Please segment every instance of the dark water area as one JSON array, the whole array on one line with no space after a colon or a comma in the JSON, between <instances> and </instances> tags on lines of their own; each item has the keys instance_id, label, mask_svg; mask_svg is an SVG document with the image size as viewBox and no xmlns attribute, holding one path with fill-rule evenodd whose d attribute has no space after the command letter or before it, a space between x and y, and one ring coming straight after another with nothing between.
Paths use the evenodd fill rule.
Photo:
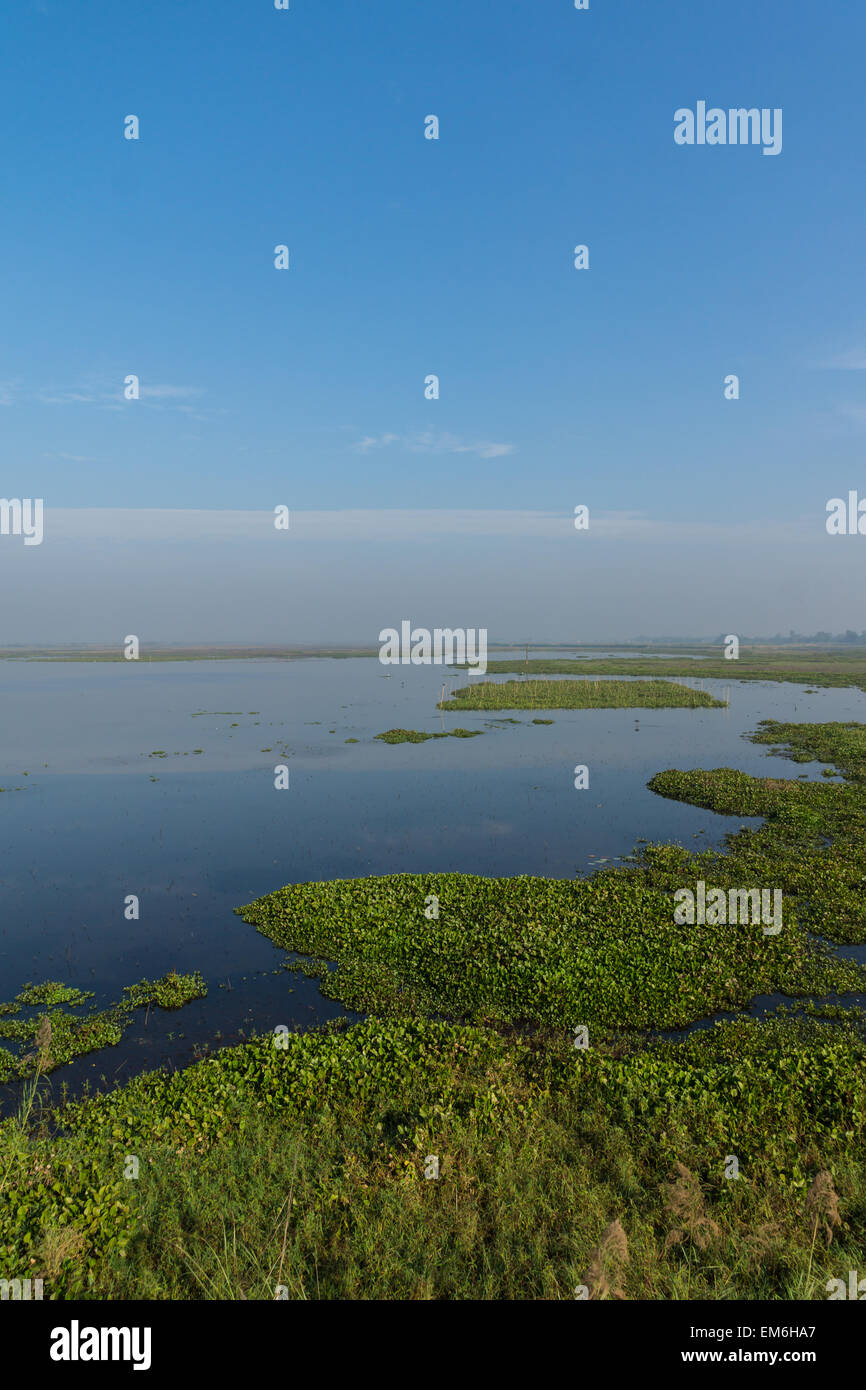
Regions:
<instances>
[{"instance_id":1,"label":"dark water area","mask_svg":"<svg viewBox=\"0 0 866 1390\"><path fill-rule=\"evenodd\" d=\"M702 680L702 689L730 699L730 709L551 710L551 725L532 725L538 711L478 713L436 711L441 692L467 684L466 675L437 667L384 668L375 658L341 659L80 663L0 662L3 741L0 753L0 1000L11 999L25 983L53 979L95 992L100 1007L120 998L122 986L167 972L200 970L208 982L209 996L172 1013L153 1011L137 1020L121 1044L51 1074L51 1086L125 1077L165 1061L183 1066L198 1050L283 1024L302 1029L347 1012L321 995L316 982L279 969L285 955L234 914L234 908L287 883L400 872L449 871L570 877L630 853L640 838L713 846L744 821L656 797L645 782L661 769L730 766L759 776L820 776L820 765L795 765L742 738L764 718L801 721L866 720L866 695L858 690L817 690L787 684ZM373 739L392 726L439 732L456 727L484 730L484 737L390 746ZM125 919L125 898L135 894L141 906L138 921ZM589 767L589 789L574 789L576 765ZM289 789L274 788L278 765L289 769Z\"/></svg>"}]
</instances>

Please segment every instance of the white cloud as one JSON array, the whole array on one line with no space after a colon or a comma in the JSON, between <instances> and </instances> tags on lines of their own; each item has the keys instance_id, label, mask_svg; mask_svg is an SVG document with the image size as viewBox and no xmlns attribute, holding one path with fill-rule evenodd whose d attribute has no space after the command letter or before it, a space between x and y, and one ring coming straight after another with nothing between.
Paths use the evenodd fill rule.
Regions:
<instances>
[{"instance_id":1,"label":"white cloud","mask_svg":"<svg viewBox=\"0 0 866 1390\"><path fill-rule=\"evenodd\" d=\"M16 395L23 403L34 403L49 405L92 404L107 409L122 408L127 405L124 395L124 377L127 373L122 373L113 382L103 381L97 385L86 385L69 388L42 387L32 391L22 391ZM145 379L140 381L140 399L142 403L155 402L178 402L177 410L189 411L190 407L179 403L205 394L203 388L159 383L151 384ZM3 399L3 386L0 384L0 404L11 404L13 386L9 383L10 400Z\"/></svg>"},{"instance_id":2,"label":"white cloud","mask_svg":"<svg viewBox=\"0 0 866 1390\"><path fill-rule=\"evenodd\" d=\"M366 453L375 448L381 448L397 443L411 453L450 454L474 453L486 459L510 455L516 449L513 444L482 441L470 442L449 433L436 434L430 431L408 435L387 433L377 437L367 435L354 446L357 451Z\"/></svg>"},{"instance_id":3,"label":"white cloud","mask_svg":"<svg viewBox=\"0 0 866 1390\"><path fill-rule=\"evenodd\" d=\"M203 389L194 387L166 385L149 385L142 382L140 392L142 398L147 397L162 399L180 399L198 396L203 394Z\"/></svg>"},{"instance_id":4,"label":"white cloud","mask_svg":"<svg viewBox=\"0 0 866 1390\"><path fill-rule=\"evenodd\" d=\"M90 404L97 403L102 400L111 398L88 391L78 390L55 391L49 388L44 390L39 390L28 398L42 404L63 404L86 403Z\"/></svg>"}]
</instances>

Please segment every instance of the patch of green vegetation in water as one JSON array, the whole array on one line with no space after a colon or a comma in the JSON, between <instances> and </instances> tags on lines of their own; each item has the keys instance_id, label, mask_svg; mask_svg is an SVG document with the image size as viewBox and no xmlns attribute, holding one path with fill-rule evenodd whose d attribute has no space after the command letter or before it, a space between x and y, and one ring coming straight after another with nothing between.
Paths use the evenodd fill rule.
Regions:
<instances>
[{"instance_id":1,"label":"patch of green vegetation in water","mask_svg":"<svg viewBox=\"0 0 866 1390\"><path fill-rule=\"evenodd\" d=\"M811 687L806 693L816 693L817 688L866 688L866 654L861 650L849 652L789 651L742 647L737 660L718 657L707 648L695 649L672 656L628 656L597 658L534 658L526 660L516 654L510 658L487 660L487 674L559 675L585 677L627 675L638 677L681 677L735 681L791 682ZM457 669L471 669L465 663Z\"/></svg>"},{"instance_id":2,"label":"patch of green vegetation in water","mask_svg":"<svg viewBox=\"0 0 866 1390\"><path fill-rule=\"evenodd\" d=\"M396 728L374 736L377 740L392 744L424 742L433 739L440 739L448 737L469 738L480 736L484 731L476 730L472 731L460 728L448 731L442 731L430 733L413 730Z\"/></svg>"},{"instance_id":3,"label":"patch of green vegetation in water","mask_svg":"<svg viewBox=\"0 0 866 1390\"><path fill-rule=\"evenodd\" d=\"M647 785L656 793L727 815L764 816L764 824L756 829L745 828L726 837L725 852L709 850L695 857L674 845L642 847L636 870L646 884L669 890L685 885L693 875L723 889L745 886L780 888L797 913L801 929L842 944L866 941L866 725L856 723L800 724L764 720L750 737L753 743L772 745L770 752L798 763L818 761L832 765L845 781L808 781L752 777L732 769L668 771L655 775Z\"/></svg>"},{"instance_id":4,"label":"patch of green vegetation in water","mask_svg":"<svg viewBox=\"0 0 866 1390\"><path fill-rule=\"evenodd\" d=\"M481 682L455 691L451 699L440 702L436 707L445 710L631 708L659 708L676 707L699 708L723 708L727 702L718 700L707 693L669 681L593 681L583 680Z\"/></svg>"},{"instance_id":5,"label":"patch of green vegetation in water","mask_svg":"<svg viewBox=\"0 0 866 1390\"><path fill-rule=\"evenodd\" d=\"M764 817L764 824L727 835L726 850L689 851L677 844L642 844L628 864L573 881L536 878L487 879L465 874L400 875L289 886L238 910L240 915L283 948L332 960L338 967L324 982L322 991L359 1010L510 1024L565 1026L571 1021L615 1027L679 1027L722 1010L745 1007L758 993L825 994L866 988L866 968L834 957L811 934L837 941L866 941L866 725L785 725L764 721L752 741L778 745L795 761L833 761L847 780L841 784L754 777L729 769L659 772L648 785L659 794L729 815ZM674 892L700 880L711 888L765 888L783 891L783 928L777 935L765 934L759 925L709 924L688 928L674 921ZM424 908L430 894L438 899L438 919L428 921Z\"/></svg>"},{"instance_id":6,"label":"patch of green vegetation in water","mask_svg":"<svg viewBox=\"0 0 866 1390\"><path fill-rule=\"evenodd\" d=\"M0 1046L0 1081L6 1082L52 1071L79 1056L117 1043L132 1022L134 1010L149 1005L165 1009L176 1009L208 992L201 974L180 975L172 971L156 981L145 980L124 989L124 999L106 1009L78 1016L60 1007L79 1008L95 996L90 992L85 992L51 981L25 987L13 1002L0 1004L0 1035L21 1044L18 1054ZM45 1006L49 1012L22 1018L14 1017L23 1010ZM31 1041L36 1049L29 1053L24 1050Z\"/></svg>"}]
</instances>

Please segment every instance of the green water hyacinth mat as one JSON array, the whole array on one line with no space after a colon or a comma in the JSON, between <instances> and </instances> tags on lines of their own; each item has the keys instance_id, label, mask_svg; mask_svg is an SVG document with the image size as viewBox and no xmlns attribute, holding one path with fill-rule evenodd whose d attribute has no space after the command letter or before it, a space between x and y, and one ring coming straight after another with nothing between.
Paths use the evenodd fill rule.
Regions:
<instances>
[{"instance_id":1,"label":"green water hyacinth mat","mask_svg":"<svg viewBox=\"0 0 866 1390\"><path fill-rule=\"evenodd\" d=\"M752 925L681 926L674 921L672 895L643 882L639 873L613 872L576 882L532 878L488 879L461 874L402 875L290 886L240 909L241 915L281 947L316 959L300 968L319 975L321 992L355 1009L384 1016L447 1017L454 1020L503 1025L679 1027L719 1011L743 1008L759 994L818 995L866 990L866 971L854 962L837 960L808 936L789 902L783 905L783 928L774 938ZM424 906L436 900L439 917L426 918Z\"/></svg>"},{"instance_id":2,"label":"green water hyacinth mat","mask_svg":"<svg viewBox=\"0 0 866 1390\"><path fill-rule=\"evenodd\" d=\"M441 739L450 737L463 738L474 738L483 734L482 730L469 730L458 728L448 731L427 732L395 728L379 734L374 737L378 740L390 744L415 743L425 742L432 739Z\"/></svg>"},{"instance_id":3,"label":"green water hyacinth mat","mask_svg":"<svg viewBox=\"0 0 866 1390\"><path fill-rule=\"evenodd\" d=\"M432 1017L497 1024L677 1028L723 1010L744 1009L755 996L780 992L792 997L866 991L866 970L856 962L838 959L827 942L866 940L862 885L866 871L866 728L861 725L783 725L768 721L751 738L794 760L833 762L847 780L840 783L755 778L731 769L660 773L648 784L660 793L732 815L765 816L765 824L728 835L726 851L691 852L678 845L644 845L626 865L573 881L526 877L491 879L461 874L408 874L287 886L236 911L284 949L314 958L299 967L320 977L322 992L358 1010L384 1015ZM711 888L766 888L783 892L782 931L770 936L755 924L708 923L689 926L675 922L673 894L702 881Z\"/></svg>"},{"instance_id":4,"label":"green water hyacinth mat","mask_svg":"<svg viewBox=\"0 0 866 1390\"><path fill-rule=\"evenodd\" d=\"M657 680L618 681L614 680L527 680L499 682L482 682L456 690L452 698L439 702L437 708L444 710L643 708L723 708L727 703L706 693L673 681Z\"/></svg>"},{"instance_id":5,"label":"green water hyacinth mat","mask_svg":"<svg viewBox=\"0 0 866 1390\"><path fill-rule=\"evenodd\" d=\"M133 1021L134 1010L149 1005L164 1009L177 1009L194 999L206 996L207 988L201 974L181 975L172 971L155 981L142 980L138 984L125 987L123 1000L104 1010L76 1014L94 995L51 981L26 986L12 1002L0 1003L0 1038L8 1038L20 1044L18 1054L0 1045L0 1083L53 1071L82 1055L118 1043Z\"/></svg>"},{"instance_id":6,"label":"green water hyacinth mat","mask_svg":"<svg viewBox=\"0 0 866 1390\"><path fill-rule=\"evenodd\" d=\"M818 688L866 688L866 656L861 652L774 652L766 648L752 649L743 647L738 660L714 659L705 647L673 656L648 656L634 655L605 658L534 658L526 660L514 653L507 659L488 659L487 674L556 675L591 677L605 675L623 675L737 681L790 682ZM470 669L465 664L457 669Z\"/></svg>"}]
</instances>

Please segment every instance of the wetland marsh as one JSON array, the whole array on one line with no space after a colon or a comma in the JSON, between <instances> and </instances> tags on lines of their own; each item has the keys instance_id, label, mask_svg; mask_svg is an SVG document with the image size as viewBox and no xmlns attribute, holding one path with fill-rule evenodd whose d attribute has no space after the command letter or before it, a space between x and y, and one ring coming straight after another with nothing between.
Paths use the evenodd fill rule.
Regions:
<instances>
[{"instance_id":1,"label":"wetland marsh","mask_svg":"<svg viewBox=\"0 0 866 1390\"><path fill-rule=\"evenodd\" d=\"M0 780L26 784L25 795L1 799L13 901L0 961L10 1026L27 1003L26 1041L52 1016L55 1039L75 1036L53 1011L92 996L110 1025L124 975L192 979L164 997L186 1005L147 1037L125 1015L116 1046L57 1069L70 1097L58 1121L7 1086L0 1135L0 1253L43 1269L57 1297L272 1297L275 1279L298 1297L571 1297L574 1284L596 1279L591 1297L824 1298L823 1282L866 1258L864 1027L866 992L866 698L860 689L770 684L707 681L709 690L651 682L706 697L689 709L652 706L639 726L618 688L595 707L560 706L553 728L473 714L413 748L382 749L375 730L410 735L439 705L439 672L384 673L374 660L163 665L134 673L107 664L0 667L5 693L28 717ZM769 938L754 926L675 923L673 892L698 880L726 889L745 885L783 890L783 930ZM39 1049L29 1064L44 1105L61 1099ZM144 1179L132 1189L122 1178L122 1154L141 1155ZM299 1205L281 1240L288 1163ZM747 1181L725 1183L724 1162L735 1152ZM128 994L131 1006L156 1000L160 981ZM292 770L288 791L273 785L278 758ZM619 1222L629 1258L604 1241ZM139 895L140 918L123 919L127 894ZM424 1181L428 1155L440 1159L440 1181ZM574 763L588 768L588 786L576 791ZM193 727L201 753L185 759ZM155 778L148 749L165 754Z\"/></svg>"}]
</instances>

